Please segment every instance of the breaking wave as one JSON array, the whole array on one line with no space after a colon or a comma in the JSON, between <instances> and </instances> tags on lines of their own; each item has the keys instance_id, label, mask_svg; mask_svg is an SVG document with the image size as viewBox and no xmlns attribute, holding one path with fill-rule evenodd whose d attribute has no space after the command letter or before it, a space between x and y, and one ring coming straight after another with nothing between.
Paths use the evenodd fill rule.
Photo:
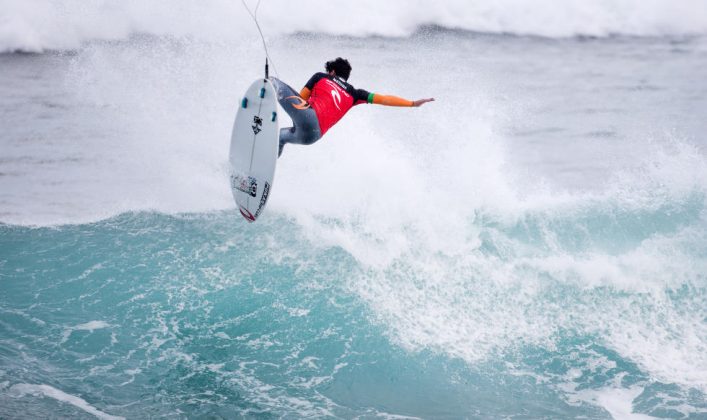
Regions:
<instances>
[{"instance_id":1,"label":"breaking wave","mask_svg":"<svg viewBox=\"0 0 707 420\"><path fill-rule=\"evenodd\" d=\"M423 27L431 26L494 34L530 35L552 37L629 35L634 36L672 36L701 35L707 33L707 3L700 0L686 0L675 2L667 0L573 1L556 2L549 0L524 1L520 0L488 0L473 2L458 0L435 1L403 0L381 2L373 0L340 3L313 1L263 0L258 13L265 32L272 37L300 32L355 36L408 36ZM135 34L193 38L214 42L237 43L254 36L253 24L239 1L213 0L144 1L74 0L3 0L0 4L0 52L36 52L77 49L86 42L124 40ZM250 0L250 6L255 7L255 1Z\"/></svg>"}]
</instances>

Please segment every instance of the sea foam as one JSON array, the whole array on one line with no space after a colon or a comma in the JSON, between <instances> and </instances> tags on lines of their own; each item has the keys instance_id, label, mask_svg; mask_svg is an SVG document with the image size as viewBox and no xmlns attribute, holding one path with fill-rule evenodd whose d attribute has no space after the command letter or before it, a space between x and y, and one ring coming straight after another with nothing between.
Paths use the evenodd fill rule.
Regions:
<instances>
[{"instance_id":1,"label":"sea foam","mask_svg":"<svg viewBox=\"0 0 707 420\"><path fill-rule=\"evenodd\" d=\"M555 2L548 0L525 1L515 0L486 0L472 3L461 0L432 1L415 0L379 1L371 0L343 3L333 3L310 0L295 2L284 0L262 0L257 14L267 35L273 36L304 32L356 36L407 36L425 25L487 33L554 37L628 35L638 36L695 35L707 33L707 3L700 0L685 0L675 3L668 0L574 1ZM89 41L102 40L124 40L134 34L147 34L157 36L188 37L217 42L236 42L254 34L254 27L241 3L236 1L212 0L146 1L128 0L117 3L105 0L87 2L78 0L61 0L49 2L38 0L3 0L0 4L0 52L61 50L74 49ZM250 0L250 7L254 9L257 2Z\"/></svg>"},{"instance_id":2,"label":"sea foam","mask_svg":"<svg viewBox=\"0 0 707 420\"><path fill-rule=\"evenodd\" d=\"M20 383L11 386L9 389L10 394L18 398L23 397L27 395L48 397L63 403L69 404L102 420L124 420L124 417L111 415L99 410L82 398L72 395L49 385L43 384L34 384Z\"/></svg>"}]
</instances>

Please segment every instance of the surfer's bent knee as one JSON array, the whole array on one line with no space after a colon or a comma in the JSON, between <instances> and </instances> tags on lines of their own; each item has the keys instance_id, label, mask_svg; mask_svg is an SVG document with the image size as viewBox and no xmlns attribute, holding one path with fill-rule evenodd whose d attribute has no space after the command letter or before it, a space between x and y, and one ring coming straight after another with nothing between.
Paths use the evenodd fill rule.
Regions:
<instances>
[{"instance_id":1,"label":"surfer's bent knee","mask_svg":"<svg viewBox=\"0 0 707 420\"><path fill-rule=\"evenodd\" d=\"M301 140L303 145L310 145L314 143L320 139L321 137L319 130L308 130L304 131L303 129L303 134Z\"/></svg>"}]
</instances>

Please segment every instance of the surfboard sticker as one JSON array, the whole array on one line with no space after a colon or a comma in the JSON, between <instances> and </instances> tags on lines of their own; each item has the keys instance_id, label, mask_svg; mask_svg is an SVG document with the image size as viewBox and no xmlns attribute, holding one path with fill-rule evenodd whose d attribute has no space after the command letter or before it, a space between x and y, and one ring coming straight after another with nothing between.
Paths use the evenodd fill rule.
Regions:
<instances>
[{"instance_id":1,"label":"surfboard sticker","mask_svg":"<svg viewBox=\"0 0 707 420\"><path fill-rule=\"evenodd\" d=\"M277 118L273 117L277 114L277 99L274 87L267 79L259 79L251 84L240 102L232 132L229 156L230 170L230 185L233 196L241 215L249 222L254 222L262 213L266 205L271 191L277 159L279 140L279 128Z\"/></svg>"}]
</instances>

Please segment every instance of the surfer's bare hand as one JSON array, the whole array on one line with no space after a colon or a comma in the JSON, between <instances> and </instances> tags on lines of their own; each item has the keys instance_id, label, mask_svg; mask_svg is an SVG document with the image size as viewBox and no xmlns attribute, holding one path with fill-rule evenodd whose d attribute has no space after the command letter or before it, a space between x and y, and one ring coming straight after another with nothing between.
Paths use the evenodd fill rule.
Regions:
<instances>
[{"instance_id":1,"label":"surfer's bare hand","mask_svg":"<svg viewBox=\"0 0 707 420\"><path fill-rule=\"evenodd\" d=\"M414 107L418 107L428 102L431 102L435 100L434 98L425 98L427 99L422 99L414 100L412 106Z\"/></svg>"}]
</instances>

